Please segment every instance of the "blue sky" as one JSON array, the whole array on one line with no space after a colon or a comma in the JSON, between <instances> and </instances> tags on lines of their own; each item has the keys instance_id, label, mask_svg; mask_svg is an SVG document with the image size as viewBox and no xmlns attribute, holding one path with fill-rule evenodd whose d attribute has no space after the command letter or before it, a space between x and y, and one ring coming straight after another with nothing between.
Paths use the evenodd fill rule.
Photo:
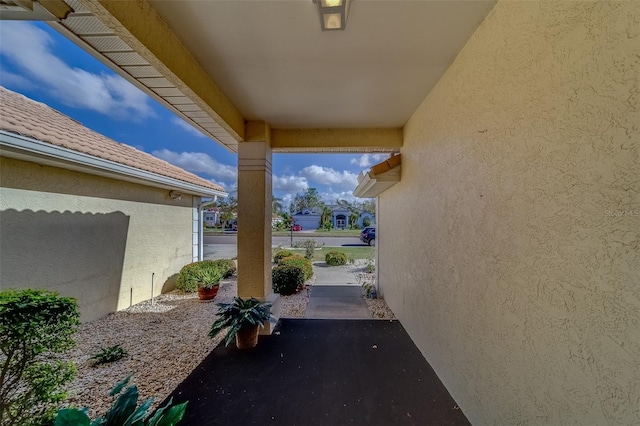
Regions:
<instances>
[{"instance_id":1,"label":"blue sky","mask_svg":"<svg viewBox=\"0 0 640 426\"><path fill-rule=\"evenodd\" d=\"M210 138L205 136L122 78L44 23L7 21L0 21L0 85L48 105L80 122L84 125L119 142L133 146L221 185L230 193L237 189L237 155L227 150ZM283 199L286 206L294 195L310 187L316 187L326 203L332 203L339 199L354 200L352 193L360 171L384 159L388 155L320 154L273 154L273 187L275 196Z\"/></svg>"}]
</instances>

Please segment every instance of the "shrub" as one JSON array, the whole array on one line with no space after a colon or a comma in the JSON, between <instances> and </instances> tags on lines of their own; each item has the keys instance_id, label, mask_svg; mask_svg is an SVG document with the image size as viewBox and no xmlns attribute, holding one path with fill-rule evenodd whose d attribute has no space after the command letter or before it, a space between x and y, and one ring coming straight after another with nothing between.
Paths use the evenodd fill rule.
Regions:
<instances>
[{"instance_id":1,"label":"shrub","mask_svg":"<svg viewBox=\"0 0 640 426\"><path fill-rule=\"evenodd\" d=\"M313 276L313 268L311 262L307 259L301 256L297 255L286 257L280 260L279 265L290 265L298 267L302 270L305 282Z\"/></svg>"},{"instance_id":2,"label":"shrub","mask_svg":"<svg viewBox=\"0 0 640 426\"><path fill-rule=\"evenodd\" d=\"M117 361L121 359L127 355L127 353L119 344L106 348L102 348L100 352L89 358L95 360L95 365L105 364Z\"/></svg>"},{"instance_id":3,"label":"shrub","mask_svg":"<svg viewBox=\"0 0 640 426\"><path fill-rule=\"evenodd\" d=\"M291 251L285 250L280 250L275 254L273 259L274 261L274 263L278 264L282 258L293 256L293 254Z\"/></svg>"},{"instance_id":4,"label":"shrub","mask_svg":"<svg viewBox=\"0 0 640 426\"><path fill-rule=\"evenodd\" d=\"M26 289L27 290L7 290L0 293L0 372L0 424L4 426L19 425L23 426L49 424L52 420L58 403L66 399L66 394L61 387L73 378L75 371L73 363L61 360L59 356L75 346L73 336L79 324L79 316L75 299L61 296L51 291Z\"/></svg>"},{"instance_id":5,"label":"shrub","mask_svg":"<svg viewBox=\"0 0 640 426\"><path fill-rule=\"evenodd\" d=\"M171 398L165 406L158 409L153 416L149 417L147 412L154 399L148 399L138 407L138 388L134 385L129 387L122 393L122 389L128 384L129 376L123 381L117 384L110 392L110 396L114 397L119 394L105 415L92 421L87 414L87 409L67 408L58 410L55 421L55 426L87 426L91 425L114 426L172 426L178 424L184 415L188 402L173 406Z\"/></svg>"},{"instance_id":6,"label":"shrub","mask_svg":"<svg viewBox=\"0 0 640 426\"><path fill-rule=\"evenodd\" d=\"M215 267L221 268L223 272L223 278L227 278L233 275L236 271L236 266L235 262L231 259L221 259L213 261Z\"/></svg>"},{"instance_id":7,"label":"shrub","mask_svg":"<svg viewBox=\"0 0 640 426\"><path fill-rule=\"evenodd\" d=\"M336 251L331 251L326 254L325 259L327 265L332 266L336 266L345 265L347 262L347 256L345 253Z\"/></svg>"},{"instance_id":8,"label":"shrub","mask_svg":"<svg viewBox=\"0 0 640 426\"><path fill-rule=\"evenodd\" d=\"M216 264L213 260L204 260L203 261L195 262L185 265L180 271L176 283L176 288L186 292L193 292L197 291L198 287L209 288L219 285L219 281L223 278L228 268L220 264Z\"/></svg>"},{"instance_id":9,"label":"shrub","mask_svg":"<svg viewBox=\"0 0 640 426\"><path fill-rule=\"evenodd\" d=\"M281 264L272 269L272 283L273 291L282 295L291 295L296 293L303 289L305 280L303 270L298 266L285 264Z\"/></svg>"},{"instance_id":10,"label":"shrub","mask_svg":"<svg viewBox=\"0 0 640 426\"><path fill-rule=\"evenodd\" d=\"M302 242L302 245L305 249L305 258L308 259L312 259L314 255L315 249L324 246L324 242L322 245L318 245L316 241L316 240L311 239L307 239Z\"/></svg>"}]
</instances>

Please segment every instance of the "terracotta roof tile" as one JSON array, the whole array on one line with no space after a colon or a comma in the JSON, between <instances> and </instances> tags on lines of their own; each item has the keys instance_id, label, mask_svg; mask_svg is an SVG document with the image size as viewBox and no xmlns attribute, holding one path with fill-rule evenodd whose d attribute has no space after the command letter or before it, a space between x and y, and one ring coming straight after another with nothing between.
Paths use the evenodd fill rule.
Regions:
<instances>
[{"instance_id":1,"label":"terracotta roof tile","mask_svg":"<svg viewBox=\"0 0 640 426\"><path fill-rule=\"evenodd\" d=\"M43 104L0 86L0 129L19 134L44 142L128 166L210 189L225 191L222 187L144 152L125 144L119 143L83 126L78 122Z\"/></svg>"}]
</instances>

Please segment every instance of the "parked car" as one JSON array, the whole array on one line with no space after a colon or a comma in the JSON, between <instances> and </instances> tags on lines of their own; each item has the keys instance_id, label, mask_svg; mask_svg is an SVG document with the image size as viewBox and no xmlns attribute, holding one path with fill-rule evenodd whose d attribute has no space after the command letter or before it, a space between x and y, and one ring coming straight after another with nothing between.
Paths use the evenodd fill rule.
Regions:
<instances>
[{"instance_id":1,"label":"parked car","mask_svg":"<svg viewBox=\"0 0 640 426\"><path fill-rule=\"evenodd\" d=\"M360 235L360 240L364 243L369 245L370 246L375 246L376 232L376 228L374 227L367 227L365 228L364 228Z\"/></svg>"},{"instance_id":2,"label":"parked car","mask_svg":"<svg viewBox=\"0 0 640 426\"><path fill-rule=\"evenodd\" d=\"M302 231L302 226L300 225L295 224L291 226L291 230L294 231Z\"/></svg>"}]
</instances>

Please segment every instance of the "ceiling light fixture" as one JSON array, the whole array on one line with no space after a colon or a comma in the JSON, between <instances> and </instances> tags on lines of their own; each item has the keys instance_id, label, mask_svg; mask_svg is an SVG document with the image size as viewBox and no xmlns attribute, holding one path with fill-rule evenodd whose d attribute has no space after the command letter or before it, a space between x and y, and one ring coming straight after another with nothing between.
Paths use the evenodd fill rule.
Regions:
<instances>
[{"instance_id":1,"label":"ceiling light fixture","mask_svg":"<svg viewBox=\"0 0 640 426\"><path fill-rule=\"evenodd\" d=\"M347 16L349 8L349 4L351 0L313 0L314 3L317 4L320 17L322 31L344 30L346 27Z\"/></svg>"}]
</instances>

